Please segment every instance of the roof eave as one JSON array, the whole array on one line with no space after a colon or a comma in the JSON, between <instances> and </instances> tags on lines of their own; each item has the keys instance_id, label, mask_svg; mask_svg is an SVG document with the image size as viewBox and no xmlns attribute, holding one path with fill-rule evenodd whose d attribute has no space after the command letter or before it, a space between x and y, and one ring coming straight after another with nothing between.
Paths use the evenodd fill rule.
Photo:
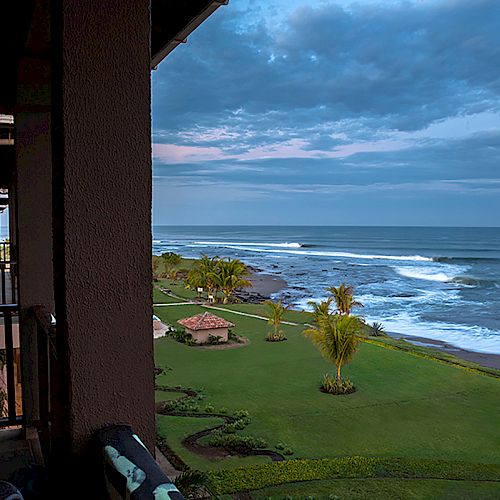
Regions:
<instances>
[{"instance_id":1,"label":"roof eave","mask_svg":"<svg viewBox=\"0 0 500 500\"><path fill-rule=\"evenodd\" d=\"M164 46L154 54L152 54L151 65L151 69L156 69L159 63L179 45L187 42L188 36L221 6L228 4L229 0L212 0L208 5L181 30Z\"/></svg>"}]
</instances>

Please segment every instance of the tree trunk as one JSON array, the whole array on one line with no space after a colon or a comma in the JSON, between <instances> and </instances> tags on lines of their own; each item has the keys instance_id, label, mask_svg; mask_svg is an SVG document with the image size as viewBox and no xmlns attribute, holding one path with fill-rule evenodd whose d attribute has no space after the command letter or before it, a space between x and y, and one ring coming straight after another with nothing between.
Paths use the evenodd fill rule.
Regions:
<instances>
[{"instance_id":1,"label":"tree trunk","mask_svg":"<svg viewBox=\"0 0 500 500\"><path fill-rule=\"evenodd\" d=\"M337 381L339 381L340 383L341 377L341 366L339 363L337 366L336 364L337 370L337 376L336 374Z\"/></svg>"}]
</instances>

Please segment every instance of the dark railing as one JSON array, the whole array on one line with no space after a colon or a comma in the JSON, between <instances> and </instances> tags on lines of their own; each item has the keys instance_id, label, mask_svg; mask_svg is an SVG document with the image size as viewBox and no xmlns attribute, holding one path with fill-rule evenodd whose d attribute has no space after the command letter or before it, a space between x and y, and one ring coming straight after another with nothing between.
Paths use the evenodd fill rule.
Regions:
<instances>
[{"instance_id":1,"label":"dark railing","mask_svg":"<svg viewBox=\"0 0 500 500\"><path fill-rule=\"evenodd\" d=\"M18 410L16 394L16 367L18 372L20 367L16 366L19 361L19 354L16 355L15 350L19 348L19 335L14 336L14 320L17 324L18 308L17 304L0 304L0 322L3 332L4 348L0 350L1 359L0 362L1 369L0 382L0 407L1 411L0 422L0 427L19 425L22 421L22 416Z\"/></svg>"},{"instance_id":2,"label":"dark railing","mask_svg":"<svg viewBox=\"0 0 500 500\"><path fill-rule=\"evenodd\" d=\"M34 412L35 424L38 429L41 447L45 457L49 457L51 452L52 428L52 419L54 408L58 403L57 383L58 384L56 347L55 340L55 317L42 306L34 306L29 309L29 317L34 320L35 334L36 332L37 369L34 375L37 383L37 396L35 399L37 403L37 407Z\"/></svg>"},{"instance_id":3,"label":"dark railing","mask_svg":"<svg viewBox=\"0 0 500 500\"><path fill-rule=\"evenodd\" d=\"M8 242L0 242L0 304L18 304L17 295L17 263L14 255L15 251L13 245Z\"/></svg>"}]
</instances>

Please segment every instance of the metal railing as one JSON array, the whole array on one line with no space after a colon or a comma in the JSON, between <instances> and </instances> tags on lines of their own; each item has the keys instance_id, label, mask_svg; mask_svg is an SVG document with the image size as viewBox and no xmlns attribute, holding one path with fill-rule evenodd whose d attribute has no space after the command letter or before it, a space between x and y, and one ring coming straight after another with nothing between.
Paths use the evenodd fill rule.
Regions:
<instances>
[{"instance_id":1,"label":"metal railing","mask_svg":"<svg viewBox=\"0 0 500 500\"><path fill-rule=\"evenodd\" d=\"M20 367L16 366L19 361L19 356L15 356L15 349L19 349L19 345L14 345L14 320L18 315L18 308L17 304L0 304L0 323L3 329L4 344L3 349L0 349L0 364L1 368L0 377L0 427L13 426L18 425L22 423L22 415L18 408L19 407L16 396L16 385L19 385L19 380L16 381L16 368L19 372ZM17 335L17 344L19 341L19 335Z\"/></svg>"},{"instance_id":2,"label":"metal railing","mask_svg":"<svg viewBox=\"0 0 500 500\"><path fill-rule=\"evenodd\" d=\"M15 253L13 245L8 242L0 242L0 304L18 304L17 295L17 264L14 253Z\"/></svg>"}]
</instances>

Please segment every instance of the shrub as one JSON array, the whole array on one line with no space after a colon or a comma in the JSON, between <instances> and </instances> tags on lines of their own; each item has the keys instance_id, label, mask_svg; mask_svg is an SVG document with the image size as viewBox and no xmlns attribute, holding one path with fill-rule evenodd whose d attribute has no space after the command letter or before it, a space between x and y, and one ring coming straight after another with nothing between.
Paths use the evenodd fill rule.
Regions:
<instances>
[{"instance_id":1,"label":"shrub","mask_svg":"<svg viewBox=\"0 0 500 500\"><path fill-rule=\"evenodd\" d=\"M287 340L283 332L281 331L276 332L272 331L268 333L266 337L266 341L271 342L279 342Z\"/></svg>"},{"instance_id":2,"label":"shrub","mask_svg":"<svg viewBox=\"0 0 500 500\"><path fill-rule=\"evenodd\" d=\"M175 485L184 496L192 495L198 493L201 488L205 487L208 483L208 477L206 473L196 470L191 469L181 473L174 481Z\"/></svg>"},{"instance_id":3,"label":"shrub","mask_svg":"<svg viewBox=\"0 0 500 500\"><path fill-rule=\"evenodd\" d=\"M211 489L214 494L222 494L254 490L293 482L343 478L349 479L382 478L386 477L416 479L438 479L480 481L497 481L500 476L500 465L494 464L478 464L454 461L434 460L414 460L352 456L333 459L311 459L291 460L257 465L229 470L218 470L209 472Z\"/></svg>"},{"instance_id":4,"label":"shrub","mask_svg":"<svg viewBox=\"0 0 500 500\"><path fill-rule=\"evenodd\" d=\"M215 335L209 335L207 342L210 345L218 345L222 343L222 337Z\"/></svg>"},{"instance_id":5,"label":"shrub","mask_svg":"<svg viewBox=\"0 0 500 500\"><path fill-rule=\"evenodd\" d=\"M320 388L321 391L326 393L335 395L348 394L355 392L355 387L353 383L348 379L342 379L338 380L329 374L325 374L322 382Z\"/></svg>"},{"instance_id":6,"label":"shrub","mask_svg":"<svg viewBox=\"0 0 500 500\"><path fill-rule=\"evenodd\" d=\"M165 402L164 409L170 412L200 412L200 406L196 402L195 398L189 398L187 399L173 400Z\"/></svg>"},{"instance_id":7,"label":"shrub","mask_svg":"<svg viewBox=\"0 0 500 500\"><path fill-rule=\"evenodd\" d=\"M280 442L276 444L275 448L280 451L284 455L293 455L293 450L289 445Z\"/></svg>"},{"instance_id":8,"label":"shrub","mask_svg":"<svg viewBox=\"0 0 500 500\"><path fill-rule=\"evenodd\" d=\"M226 448L236 450L250 450L266 448L267 442L263 439L250 436L243 436L235 434L225 434L219 431L215 431L209 438L208 443L210 446Z\"/></svg>"},{"instance_id":9,"label":"shrub","mask_svg":"<svg viewBox=\"0 0 500 500\"><path fill-rule=\"evenodd\" d=\"M185 345L191 346L195 345L196 341L192 338L192 335L186 332L185 329L181 328L171 328L169 335L175 340L180 343L187 344Z\"/></svg>"}]
</instances>

